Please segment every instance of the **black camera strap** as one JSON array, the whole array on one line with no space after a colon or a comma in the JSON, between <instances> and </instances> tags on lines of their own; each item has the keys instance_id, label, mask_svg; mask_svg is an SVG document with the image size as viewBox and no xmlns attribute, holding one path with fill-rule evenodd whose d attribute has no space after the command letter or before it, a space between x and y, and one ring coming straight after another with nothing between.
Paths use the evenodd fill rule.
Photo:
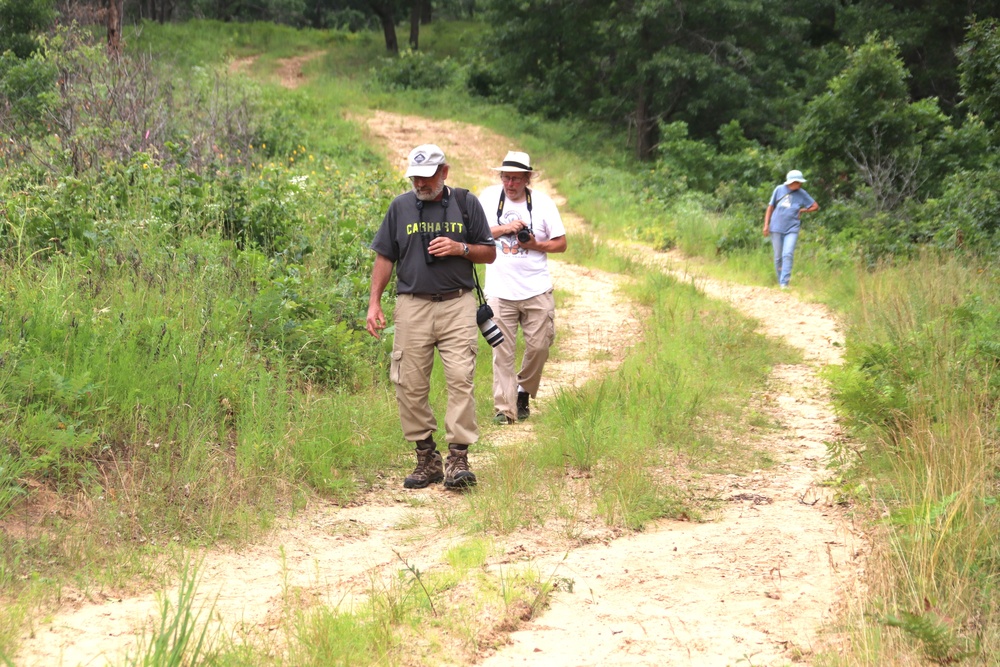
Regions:
<instances>
[{"instance_id":1,"label":"black camera strap","mask_svg":"<svg viewBox=\"0 0 1000 667\"><path fill-rule=\"evenodd\" d=\"M446 186L443 190L443 198L438 202L442 208L442 222L447 222L447 211L449 204L449 198L451 194L451 190ZM424 205L424 201L416 197L416 207L422 216ZM464 216L464 209L463 214Z\"/></svg>"},{"instance_id":2,"label":"black camera strap","mask_svg":"<svg viewBox=\"0 0 1000 667\"><path fill-rule=\"evenodd\" d=\"M480 283L477 269L475 264L473 264L473 271L475 288L478 302L481 306L487 303L482 289Z\"/></svg>"},{"instance_id":3,"label":"black camera strap","mask_svg":"<svg viewBox=\"0 0 1000 667\"><path fill-rule=\"evenodd\" d=\"M533 226L532 207L531 192L530 188L525 188L527 209L529 216L529 230L533 235ZM505 203L505 191L501 188L498 204L497 213L497 220L498 224L502 224L501 219Z\"/></svg>"}]
</instances>

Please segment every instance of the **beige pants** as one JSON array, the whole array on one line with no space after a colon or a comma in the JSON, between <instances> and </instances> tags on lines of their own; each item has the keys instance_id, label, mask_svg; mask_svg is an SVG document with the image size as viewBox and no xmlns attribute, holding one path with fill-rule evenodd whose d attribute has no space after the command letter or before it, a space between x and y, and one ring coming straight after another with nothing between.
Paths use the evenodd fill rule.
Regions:
<instances>
[{"instance_id":1,"label":"beige pants","mask_svg":"<svg viewBox=\"0 0 1000 667\"><path fill-rule=\"evenodd\" d=\"M473 389L477 346L476 303L471 292L458 298L441 302L433 302L406 295L398 295L394 318L395 331L389 377L395 385L397 401L403 434L406 440L414 442L428 438L437 431L437 423L429 402L430 379L436 347L443 365L448 397L445 419L446 441L450 444L472 444L478 440Z\"/></svg>"},{"instance_id":2,"label":"beige pants","mask_svg":"<svg viewBox=\"0 0 1000 667\"><path fill-rule=\"evenodd\" d=\"M516 401L518 384L531 396L535 397L540 383L543 367L549 356L549 349L555 338L554 316L555 312L554 296L551 290L537 296L518 301L492 298L488 301L494 313L494 320L504 334L504 342L493 350L493 373L494 405L496 411L516 420L517 416ZM525 343L525 347L520 371L515 375L516 333L520 325Z\"/></svg>"}]
</instances>

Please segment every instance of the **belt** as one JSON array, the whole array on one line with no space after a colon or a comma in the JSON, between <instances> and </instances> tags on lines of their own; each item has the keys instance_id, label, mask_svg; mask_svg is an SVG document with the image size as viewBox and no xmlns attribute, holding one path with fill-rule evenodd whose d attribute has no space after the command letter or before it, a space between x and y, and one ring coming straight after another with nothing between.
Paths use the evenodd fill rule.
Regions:
<instances>
[{"instance_id":1,"label":"belt","mask_svg":"<svg viewBox=\"0 0 1000 667\"><path fill-rule=\"evenodd\" d=\"M410 294L415 298L436 302L446 301L458 298L470 290L459 289L452 292L434 294L426 293L414 293Z\"/></svg>"}]
</instances>

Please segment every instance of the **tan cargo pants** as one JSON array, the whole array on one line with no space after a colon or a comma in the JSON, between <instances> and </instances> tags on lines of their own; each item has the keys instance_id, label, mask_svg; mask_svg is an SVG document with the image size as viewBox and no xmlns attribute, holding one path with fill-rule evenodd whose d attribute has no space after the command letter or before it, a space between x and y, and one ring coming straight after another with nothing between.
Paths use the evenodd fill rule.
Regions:
<instances>
[{"instance_id":1,"label":"tan cargo pants","mask_svg":"<svg viewBox=\"0 0 1000 667\"><path fill-rule=\"evenodd\" d=\"M506 300L492 297L488 302L494 313L494 320L504 335L504 342L493 350L493 372L494 406L496 412L505 414L516 421L517 417L517 388L519 384L534 399L539 386L544 365L548 359L549 351L555 337L555 304L553 294L551 290L524 300ZM515 374L516 334L520 325L525 343L525 347L520 371Z\"/></svg>"},{"instance_id":2,"label":"tan cargo pants","mask_svg":"<svg viewBox=\"0 0 1000 667\"><path fill-rule=\"evenodd\" d=\"M445 418L446 440L448 444L472 444L478 440L473 389L477 346L476 303L471 292L453 300L434 302L403 294L398 296L394 315L395 331L389 377L395 385L398 408L404 438L412 443L432 436L437 429L437 423L429 402L430 379L436 347L443 365L448 397Z\"/></svg>"}]
</instances>

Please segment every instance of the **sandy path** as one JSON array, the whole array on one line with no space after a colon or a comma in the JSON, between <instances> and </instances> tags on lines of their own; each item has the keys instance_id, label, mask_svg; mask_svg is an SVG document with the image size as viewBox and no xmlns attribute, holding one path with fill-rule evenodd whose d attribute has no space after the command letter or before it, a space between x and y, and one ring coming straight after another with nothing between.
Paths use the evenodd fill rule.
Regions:
<instances>
[{"instance_id":1,"label":"sandy path","mask_svg":"<svg viewBox=\"0 0 1000 667\"><path fill-rule=\"evenodd\" d=\"M716 492L735 501L709 523L658 522L645 532L621 538L595 524L590 530L600 538L584 547L543 531L508 535L499 552L529 559L542 572L555 572L574 581L574 592L557 592L549 610L510 636L510 643L482 660L486 665L652 665L809 664L811 652L831 639L820 632L856 578L858 542L818 482L823 479L824 442L840 437L818 368L839 358L837 326L822 308L802 303L791 294L695 279L707 294L730 301L761 322L767 335L780 336L806 351L806 364L777 367L761 406L785 426L779 435L752 444L772 451L779 466L747 477L716 479ZM217 627L237 636L271 632L292 597L335 605L365 594L374 575L399 569L398 553L410 562L436 563L447 546L462 538L440 524L434 510L460 501L439 488L403 493L395 479L386 488L370 494L359 507L341 508L320 504L309 508L265 541L239 552L213 551L203 554L199 605L213 604ZM540 400L609 371L640 332L639 323L604 307L622 277L553 262L557 288L569 296L559 315L560 354L549 364ZM96 665L119 659L159 614L156 595L111 598L68 593L62 610L33 625L14 664L24 667L79 664ZM374 136L382 140L399 167L412 146L429 140L440 144L456 168L451 182L477 190L494 178L488 168L513 146L508 140L475 127L377 112L368 122ZM514 442L531 436L530 422L486 434L495 441ZM673 257L634 247L644 259L672 272L679 265ZM567 215L569 235L579 232L581 221ZM555 195L545 182L534 185Z\"/></svg>"},{"instance_id":2,"label":"sandy path","mask_svg":"<svg viewBox=\"0 0 1000 667\"><path fill-rule=\"evenodd\" d=\"M817 648L836 646L836 636L820 636L824 626L836 617L837 604L854 584L860 566L858 541L820 483L824 478L825 443L842 437L833 415L826 387L816 374L823 364L839 363L842 337L827 309L773 289L733 285L688 274L682 257L631 245L626 251L684 280L693 280L707 295L728 301L761 323L764 332L803 350L806 363L776 367L762 408L785 427L781 434L753 444L771 451L779 465L774 469L745 478L724 480L716 491L737 501L714 522L702 524L662 522L642 534L562 552L534 553L541 572L555 571L575 581L574 594L559 593L547 612L511 636L511 645L485 660L484 665L728 665L743 661L759 666L809 660ZM480 187L496 178L486 167L496 164L506 150L518 148L505 139L476 126L377 112L369 121L370 131L388 145L388 153L401 167L411 146L426 142L439 143L460 173ZM590 300L600 304L614 283L582 287L579 267L552 262L558 289L591 290ZM568 216L568 236L581 230L581 220ZM624 309L590 314L588 318L616 318ZM549 183L533 183L560 201ZM583 339L576 335L571 348Z\"/></svg>"}]
</instances>

